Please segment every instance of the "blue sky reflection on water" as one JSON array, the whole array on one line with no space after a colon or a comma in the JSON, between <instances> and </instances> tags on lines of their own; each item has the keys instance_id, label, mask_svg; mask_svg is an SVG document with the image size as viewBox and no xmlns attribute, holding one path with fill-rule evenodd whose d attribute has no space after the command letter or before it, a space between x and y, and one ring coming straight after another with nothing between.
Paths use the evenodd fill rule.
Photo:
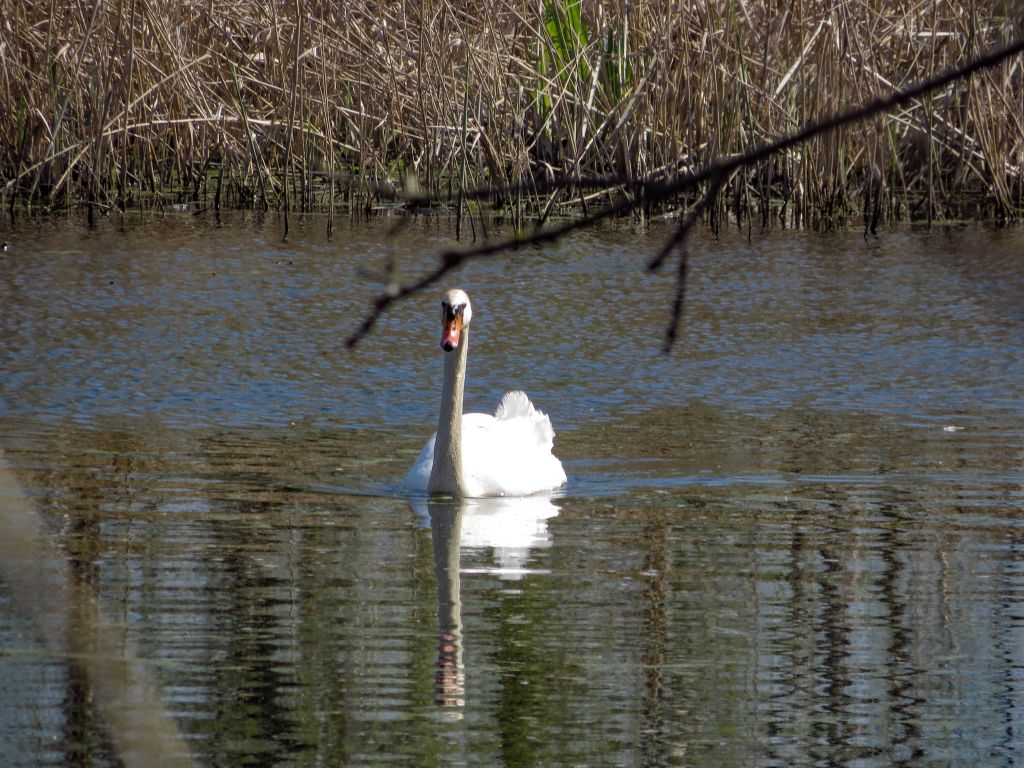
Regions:
<instances>
[{"instance_id":1,"label":"blue sky reflection on water","mask_svg":"<svg viewBox=\"0 0 1024 768\"><path fill-rule=\"evenodd\" d=\"M1024 380L1019 299L1024 292L1013 253L989 249L984 264L964 264L981 238L1002 239L982 231L949 236L894 233L869 246L856 234L783 233L748 243L734 236L694 243L685 329L673 358L658 356L671 290L671 276L645 274L641 264L660 234L609 237L598 249L588 238L559 244L541 256L522 254L479 264L454 280L473 290L478 310L467 400L476 409L489 409L505 389L523 385L566 426L703 398L740 411L790 406L935 415L954 413L966 399L985 407L1021 410L1020 396L1007 382ZM312 236L281 251L266 243L239 242L238 231L189 221L152 236L140 231L90 233L57 229L9 254L2 284L5 368L17 386L6 389L7 411L79 416L129 412L162 415L171 421L258 424L311 419L346 425L391 427L432 422L438 361L433 338L433 295L400 305L352 355L342 343L362 319L374 288L364 277L380 265L384 227L363 229L332 246ZM967 255L937 251L936 239L948 250L957 244Z\"/></svg>"}]
</instances>

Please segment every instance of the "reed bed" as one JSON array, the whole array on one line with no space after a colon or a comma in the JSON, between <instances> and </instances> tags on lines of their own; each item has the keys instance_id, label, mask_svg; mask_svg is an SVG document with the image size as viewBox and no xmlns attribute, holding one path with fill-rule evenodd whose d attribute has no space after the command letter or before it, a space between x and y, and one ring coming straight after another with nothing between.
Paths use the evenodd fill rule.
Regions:
<instances>
[{"instance_id":1,"label":"reed bed","mask_svg":"<svg viewBox=\"0 0 1024 768\"><path fill-rule=\"evenodd\" d=\"M456 206L466 189L491 189L473 204L520 220L578 212L623 196L637 196L636 214L649 215L635 180L665 179L746 150L807 122L928 76L1024 32L1015 14L980 3L863 0L750 3L739 0L625 3L590 0L401 1L197 0L0 0L0 189L11 207L123 209L193 202L206 206L365 211L380 207ZM1019 56L869 122L839 128L726 180L704 211L712 219L824 227L860 215L884 221L962 217L1019 218L1024 207L1024 64Z\"/></svg>"}]
</instances>

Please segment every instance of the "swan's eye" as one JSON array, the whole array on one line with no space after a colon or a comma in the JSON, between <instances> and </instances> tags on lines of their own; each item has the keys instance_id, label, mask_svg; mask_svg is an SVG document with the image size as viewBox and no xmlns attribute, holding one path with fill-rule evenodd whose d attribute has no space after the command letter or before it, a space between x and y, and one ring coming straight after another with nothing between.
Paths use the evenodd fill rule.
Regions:
<instances>
[{"instance_id":1,"label":"swan's eye","mask_svg":"<svg viewBox=\"0 0 1024 768\"><path fill-rule=\"evenodd\" d=\"M465 306L464 304L452 305L442 301L442 305L441 318L443 323L451 320L458 316L462 316L464 312Z\"/></svg>"}]
</instances>

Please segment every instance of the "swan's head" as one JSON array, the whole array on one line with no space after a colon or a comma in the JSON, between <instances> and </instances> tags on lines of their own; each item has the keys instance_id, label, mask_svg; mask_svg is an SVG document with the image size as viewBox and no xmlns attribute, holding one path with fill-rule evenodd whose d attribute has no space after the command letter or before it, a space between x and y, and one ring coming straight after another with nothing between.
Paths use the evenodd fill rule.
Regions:
<instances>
[{"instance_id":1,"label":"swan's head","mask_svg":"<svg viewBox=\"0 0 1024 768\"><path fill-rule=\"evenodd\" d=\"M450 351L458 347L462 337L463 330L468 327L471 321L472 311L469 298L465 291L458 289L452 289L445 294L441 303L441 311L442 333L440 344L445 351Z\"/></svg>"}]
</instances>

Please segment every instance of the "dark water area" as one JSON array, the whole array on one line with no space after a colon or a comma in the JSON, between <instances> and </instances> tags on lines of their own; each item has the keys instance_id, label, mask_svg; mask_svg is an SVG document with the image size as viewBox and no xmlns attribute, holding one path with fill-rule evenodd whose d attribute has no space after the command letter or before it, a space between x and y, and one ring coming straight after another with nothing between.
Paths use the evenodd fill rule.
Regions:
<instances>
[{"instance_id":1,"label":"dark water area","mask_svg":"<svg viewBox=\"0 0 1024 768\"><path fill-rule=\"evenodd\" d=\"M436 316L440 290L398 305L352 353L344 348L390 265L414 277L455 234L447 219L355 224L326 239L320 218L299 223L286 243L276 220L174 216L87 229L67 220L19 223L0 232L14 247L0 258L0 749L9 766L131 765L131 743L160 743L170 722L197 765L616 765L1021 765L1024 750L1024 232L987 228L889 232L866 242L859 232L694 235L685 311L676 349L659 354L674 288L672 269L652 276L643 267L671 226L608 230L469 264L452 279L474 297L474 323L466 390L466 410L491 411L505 390L521 388L551 417L570 485L551 498L430 502L402 490L401 479L436 424L441 365Z\"/></svg>"}]
</instances>

